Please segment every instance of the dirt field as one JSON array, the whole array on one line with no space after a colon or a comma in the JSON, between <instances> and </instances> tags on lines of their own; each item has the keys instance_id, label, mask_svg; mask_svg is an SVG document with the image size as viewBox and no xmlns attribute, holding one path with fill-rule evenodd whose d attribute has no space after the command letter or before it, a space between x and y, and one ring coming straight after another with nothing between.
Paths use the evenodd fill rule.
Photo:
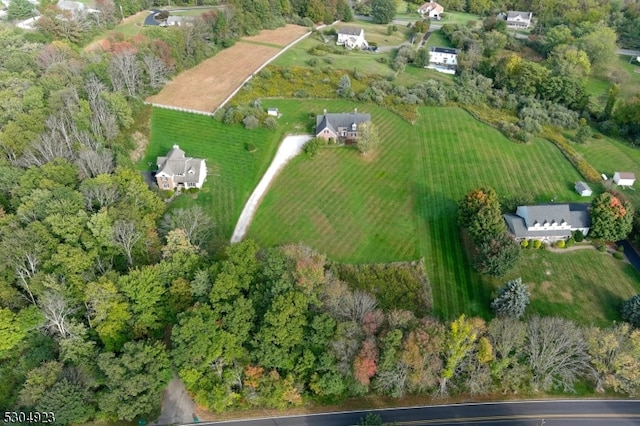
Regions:
<instances>
[{"instance_id":1,"label":"dirt field","mask_svg":"<svg viewBox=\"0 0 640 426\"><path fill-rule=\"evenodd\" d=\"M147 102L206 112L213 112L242 82L265 62L277 53L279 49L267 46L239 42L233 46L220 52L197 66L181 73L172 80L157 94L146 99Z\"/></svg>"},{"instance_id":2,"label":"dirt field","mask_svg":"<svg viewBox=\"0 0 640 426\"><path fill-rule=\"evenodd\" d=\"M243 40L267 43L279 45L284 47L295 40L302 35L309 31L309 29L304 27L291 24L272 30L263 30L257 36L243 37Z\"/></svg>"}]
</instances>

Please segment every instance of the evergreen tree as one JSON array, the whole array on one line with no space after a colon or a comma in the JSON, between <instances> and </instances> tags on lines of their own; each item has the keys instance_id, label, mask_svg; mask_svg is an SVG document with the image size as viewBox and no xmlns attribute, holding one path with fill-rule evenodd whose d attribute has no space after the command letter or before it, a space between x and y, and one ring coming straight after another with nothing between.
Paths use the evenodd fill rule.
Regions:
<instances>
[{"instance_id":1,"label":"evergreen tree","mask_svg":"<svg viewBox=\"0 0 640 426\"><path fill-rule=\"evenodd\" d=\"M506 283L500 290L498 297L495 298L491 304L491 308L495 311L497 316L502 316L518 318L522 317L529 302L530 294L526 285L522 283L522 279L520 277Z\"/></svg>"},{"instance_id":2,"label":"evergreen tree","mask_svg":"<svg viewBox=\"0 0 640 426\"><path fill-rule=\"evenodd\" d=\"M622 307L622 316L623 320L629 323L635 327L640 328L640 294L638 294L625 301Z\"/></svg>"}]
</instances>

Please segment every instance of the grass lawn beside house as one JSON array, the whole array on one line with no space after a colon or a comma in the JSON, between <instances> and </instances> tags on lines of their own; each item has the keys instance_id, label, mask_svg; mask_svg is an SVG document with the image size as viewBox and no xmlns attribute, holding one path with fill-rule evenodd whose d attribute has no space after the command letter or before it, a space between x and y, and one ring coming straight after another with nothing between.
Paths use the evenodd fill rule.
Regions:
<instances>
[{"instance_id":1,"label":"grass lawn beside house","mask_svg":"<svg viewBox=\"0 0 640 426\"><path fill-rule=\"evenodd\" d=\"M575 149L584 156L585 160L591 164L601 173L606 174L609 179L612 179L615 171L636 173L636 177L640 178L640 149L634 148L623 142L603 135L602 139L596 139L592 138L584 145L578 144L574 144ZM640 208L640 183L637 181L635 190L627 188L619 190L629 198L634 204L636 208ZM612 184L611 189L618 189L616 185Z\"/></svg>"},{"instance_id":2,"label":"grass lawn beside house","mask_svg":"<svg viewBox=\"0 0 640 426\"><path fill-rule=\"evenodd\" d=\"M609 253L602 253L596 250L588 249L564 253L552 253L547 250L523 250L523 259L519 267L502 280L494 282L496 289L508 280L518 277L522 277L523 282L528 285L531 295L531 302L526 311L527 315L537 314L543 316L561 316L585 324L594 324L606 328L613 321L621 321L620 312L621 304L627 299L640 292L640 273L628 263L616 259Z\"/></svg>"},{"instance_id":3,"label":"grass lawn beside house","mask_svg":"<svg viewBox=\"0 0 640 426\"><path fill-rule=\"evenodd\" d=\"M426 47L445 47L452 48L453 46L449 40L442 34L441 30L434 30L431 34L427 40Z\"/></svg>"},{"instance_id":4,"label":"grass lawn beside house","mask_svg":"<svg viewBox=\"0 0 640 426\"><path fill-rule=\"evenodd\" d=\"M281 131L264 129L246 130L240 125L228 126L207 116L186 113L164 109L154 108L151 119L151 137L148 149L138 166L140 170L155 170L157 157L165 155L177 143L187 156L207 159L208 176L202 190L194 194L182 194L171 204L171 208L187 207L194 204L200 205L212 218L215 225L213 232L215 245L219 245L228 241L232 233L243 206L269 165L281 138ZM245 148L246 143L254 144L257 148L256 152L250 153Z\"/></svg>"},{"instance_id":5,"label":"grass lawn beside house","mask_svg":"<svg viewBox=\"0 0 640 426\"><path fill-rule=\"evenodd\" d=\"M203 190L194 195L181 195L170 208L178 208L198 204L205 208L216 224L214 234L217 245L228 241L243 206L270 162L283 134L308 133L313 130L314 116L325 108L331 111L349 111L356 107L362 112L371 113L381 135L382 145L370 157L362 157L351 147L326 147L314 158L301 155L292 160L275 180L259 208L248 235L264 246L302 242L327 255L332 260L348 263L377 263L424 258L433 293L434 314L449 319L461 314L491 316L489 304L495 290L509 279L519 276L531 287L532 299L528 314L559 315L584 323L606 324L618 318L618 304L640 290L640 275L627 264L594 250L557 254L544 251L525 250L522 261L512 273L501 279L490 279L474 272L466 250L462 245L456 217L456 202L467 192L478 185L492 185L502 197L517 195L525 191L538 195L537 202L581 200L572 188L579 175L551 143L538 139L526 145L510 142L494 129L477 121L464 111L456 108L425 107L420 109L421 117L413 127L393 113L379 107L336 100L287 100L263 99L263 108L278 107L281 113L278 130L246 130L241 126L227 126L208 117L160 109L153 109L151 143L138 168L146 170L176 142L188 155L207 158L209 175ZM627 146L607 143L614 154L623 156ZM248 142L256 144L258 151L250 154L243 145ZM600 157L607 158L606 148Z\"/></svg>"},{"instance_id":6,"label":"grass lawn beside house","mask_svg":"<svg viewBox=\"0 0 640 426\"><path fill-rule=\"evenodd\" d=\"M477 121L461 109L428 107L420 109L421 117L414 127L389 111L369 105L357 105L344 101L310 101L274 100L262 106L279 106L282 111L299 109L301 117L326 108L331 111L349 111L356 105L361 112L371 113L380 133L382 144L370 157L362 157L352 148L326 147L314 158L299 156L287 165L264 198L248 234L262 245L270 246L291 242L304 242L334 260L350 263L386 262L424 257L433 292L435 313L445 318L452 318L463 312L472 315L488 315L491 283L471 270L471 264L460 242L456 216L457 201L468 191L479 185L493 185L502 197L525 193L538 194L538 201L547 202L551 199L573 201L581 198L573 192L573 183L580 178L577 172L551 143L538 139L527 145L517 144L507 140L496 130Z\"/></svg>"},{"instance_id":7,"label":"grass lawn beside house","mask_svg":"<svg viewBox=\"0 0 640 426\"><path fill-rule=\"evenodd\" d=\"M631 56L617 55L617 61L611 64L609 68L592 76L587 80L586 89L587 93L591 96L593 101L604 105L607 99L608 91L612 83L608 76L611 74L617 74L621 88L619 96L622 100L640 93L640 65L636 62L630 63Z\"/></svg>"}]
</instances>

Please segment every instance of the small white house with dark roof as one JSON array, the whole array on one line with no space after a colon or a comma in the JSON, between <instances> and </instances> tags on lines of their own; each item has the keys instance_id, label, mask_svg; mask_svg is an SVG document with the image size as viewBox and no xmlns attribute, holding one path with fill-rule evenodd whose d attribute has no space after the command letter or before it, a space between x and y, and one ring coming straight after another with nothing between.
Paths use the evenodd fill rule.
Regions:
<instances>
[{"instance_id":1,"label":"small white house with dark roof","mask_svg":"<svg viewBox=\"0 0 640 426\"><path fill-rule=\"evenodd\" d=\"M186 157L184 152L177 144L163 157L157 157L157 163L158 169L155 175L158 187L163 190L173 190L180 186L187 189L194 188L201 188L205 180L207 173L205 159Z\"/></svg>"},{"instance_id":2,"label":"small white house with dark roof","mask_svg":"<svg viewBox=\"0 0 640 426\"><path fill-rule=\"evenodd\" d=\"M417 11L423 18L428 17L430 18L441 19L441 15L443 14L444 10L443 6L433 1L429 1L420 6Z\"/></svg>"},{"instance_id":3,"label":"small white house with dark roof","mask_svg":"<svg viewBox=\"0 0 640 426\"><path fill-rule=\"evenodd\" d=\"M510 232L517 240L532 239L546 241L554 241L569 238L574 231L581 231L586 237L591 225L589 210L590 203L571 203L569 204L545 204L529 206L518 206L515 214L507 214L503 215L505 221Z\"/></svg>"},{"instance_id":4,"label":"small white house with dark roof","mask_svg":"<svg viewBox=\"0 0 640 426\"><path fill-rule=\"evenodd\" d=\"M577 193L584 197L587 197L592 195L592 191L590 187L586 183L582 181L578 181L575 185L575 189Z\"/></svg>"},{"instance_id":5,"label":"small white house with dark roof","mask_svg":"<svg viewBox=\"0 0 640 426\"><path fill-rule=\"evenodd\" d=\"M615 172L614 175L613 179L614 183L618 185L619 186L632 186L635 182L635 175L634 173L626 172Z\"/></svg>"},{"instance_id":6,"label":"small white house with dark roof","mask_svg":"<svg viewBox=\"0 0 640 426\"><path fill-rule=\"evenodd\" d=\"M532 12L512 11L508 11L505 18L506 20L506 27L512 29L526 29L530 27L532 19Z\"/></svg>"},{"instance_id":7,"label":"small white house with dark roof","mask_svg":"<svg viewBox=\"0 0 640 426\"><path fill-rule=\"evenodd\" d=\"M337 39L336 44L346 46L347 48L354 49L356 48L361 49L369 46L367 42L366 43L364 29L356 27L345 26L339 29L337 33Z\"/></svg>"},{"instance_id":8,"label":"small white house with dark roof","mask_svg":"<svg viewBox=\"0 0 640 426\"><path fill-rule=\"evenodd\" d=\"M371 118L370 114L358 113L356 108L353 113L327 113L325 109L323 114L316 117L316 128L315 133L316 137L328 140L347 142L355 141L358 137L358 125L366 122L370 122Z\"/></svg>"}]
</instances>

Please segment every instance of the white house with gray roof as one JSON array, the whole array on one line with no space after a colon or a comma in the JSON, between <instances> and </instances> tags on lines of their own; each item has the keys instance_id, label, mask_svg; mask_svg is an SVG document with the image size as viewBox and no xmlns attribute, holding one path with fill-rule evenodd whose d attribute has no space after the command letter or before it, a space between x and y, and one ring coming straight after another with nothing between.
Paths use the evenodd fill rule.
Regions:
<instances>
[{"instance_id":1,"label":"white house with gray roof","mask_svg":"<svg viewBox=\"0 0 640 426\"><path fill-rule=\"evenodd\" d=\"M346 46L347 48L354 49L356 48L361 49L369 46L365 39L364 30L363 28L345 26L339 29L337 33L337 39L336 44Z\"/></svg>"},{"instance_id":2,"label":"white house with gray roof","mask_svg":"<svg viewBox=\"0 0 640 426\"><path fill-rule=\"evenodd\" d=\"M569 238L574 231L581 231L586 237L591 225L589 210L590 203L570 203L568 204L545 204L529 206L518 206L516 213L503 215L505 221L510 232L517 240L532 239L552 242Z\"/></svg>"},{"instance_id":3,"label":"white house with gray roof","mask_svg":"<svg viewBox=\"0 0 640 426\"><path fill-rule=\"evenodd\" d=\"M347 142L355 141L358 137L358 125L365 122L370 122L371 118L370 114L358 113L356 108L352 113L328 113L325 109L323 114L316 117L316 128L315 133L317 137L328 140Z\"/></svg>"},{"instance_id":4,"label":"white house with gray roof","mask_svg":"<svg viewBox=\"0 0 640 426\"><path fill-rule=\"evenodd\" d=\"M506 27L512 29L526 29L530 27L532 19L532 12L514 11L508 11L505 18L506 20Z\"/></svg>"},{"instance_id":5,"label":"white house with gray roof","mask_svg":"<svg viewBox=\"0 0 640 426\"><path fill-rule=\"evenodd\" d=\"M163 190L174 190L178 187L181 186L187 189L194 188L201 188L205 180L207 172L206 164L204 159L187 157L186 158L185 153L177 144L163 157L157 157L157 163L158 169L155 176L159 188Z\"/></svg>"}]
</instances>

